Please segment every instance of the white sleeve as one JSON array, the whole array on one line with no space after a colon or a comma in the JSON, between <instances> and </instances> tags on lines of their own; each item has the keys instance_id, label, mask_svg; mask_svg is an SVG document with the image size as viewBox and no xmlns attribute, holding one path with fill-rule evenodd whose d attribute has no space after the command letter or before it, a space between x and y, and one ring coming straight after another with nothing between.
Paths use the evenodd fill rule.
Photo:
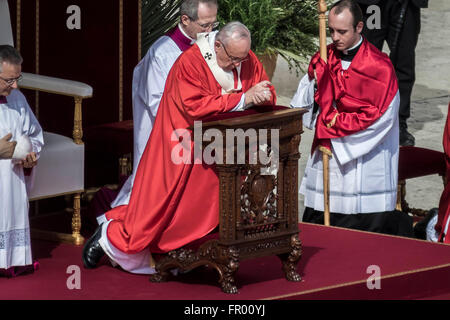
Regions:
<instances>
[{"instance_id":1,"label":"white sleeve","mask_svg":"<svg viewBox=\"0 0 450 320\"><path fill-rule=\"evenodd\" d=\"M398 121L399 96L398 90L396 95L383 115L373 124L366 129L351 135L339 138L331 139L333 150L340 164L343 165L355 159L367 154L383 141L386 136Z\"/></svg>"},{"instance_id":2,"label":"white sleeve","mask_svg":"<svg viewBox=\"0 0 450 320\"><path fill-rule=\"evenodd\" d=\"M231 110L228 112L243 111L251 106L252 105L249 105L245 106L245 94L246 93L242 94L241 98L238 104Z\"/></svg>"},{"instance_id":3,"label":"white sleeve","mask_svg":"<svg viewBox=\"0 0 450 320\"><path fill-rule=\"evenodd\" d=\"M28 104L24 96L23 99L23 104L22 109L23 107L22 122L23 120L22 134L27 136L30 138L32 145L32 149L36 154L38 158L44 144L43 135L43 131L39 123Z\"/></svg>"},{"instance_id":4,"label":"white sleeve","mask_svg":"<svg viewBox=\"0 0 450 320\"><path fill-rule=\"evenodd\" d=\"M140 83L139 88L137 93L145 104L152 116L156 117L157 110L164 91L165 83L169 72L172 66L171 63L169 67L163 60L156 56L151 59L147 66L145 63L142 68L148 67L148 70L141 70L141 75L139 81Z\"/></svg>"},{"instance_id":5,"label":"white sleeve","mask_svg":"<svg viewBox=\"0 0 450 320\"><path fill-rule=\"evenodd\" d=\"M292 108L304 108L309 111L303 115L303 123L306 128L312 129L315 127L315 123L318 112L314 113L313 107L314 105L314 85L315 81L314 79L310 81L307 73L300 81L296 92L290 104Z\"/></svg>"},{"instance_id":6,"label":"white sleeve","mask_svg":"<svg viewBox=\"0 0 450 320\"><path fill-rule=\"evenodd\" d=\"M23 103L21 107L21 117L23 125L22 128L22 134L29 137L32 145L32 149L36 154L36 158L39 159L40 153L44 144L43 131L39 123L24 97L23 98ZM36 170L35 167L33 167L30 175L24 176L25 183L27 192L31 192L30 191L34 183L34 179Z\"/></svg>"}]
</instances>

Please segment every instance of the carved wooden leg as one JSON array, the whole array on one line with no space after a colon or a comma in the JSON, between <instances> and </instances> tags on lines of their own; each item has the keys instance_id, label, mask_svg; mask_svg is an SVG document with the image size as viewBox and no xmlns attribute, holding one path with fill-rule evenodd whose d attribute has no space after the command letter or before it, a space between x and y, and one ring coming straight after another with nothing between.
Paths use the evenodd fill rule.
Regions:
<instances>
[{"instance_id":1,"label":"carved wooden leg","mask_svg":"<svg viewBox=\"0 0 450 320\"><path fill-rule=\"evenodd\" d=\"M171 269L177 268L182 271L188 271L193 269L202 265L207 265L216 269L219 273L220 278L219 282L224 293L237 293L238 291L235 285L234 275L239 267L239 250L234 247L217 247L217 241L210 241L202 246L197 252L187 249L182 248L170 252L165 256L156 262L156 273L150 276L150 282L165 282L172 276Z\"/></svg>"},{"instance_id":2,"label":"carved wooden leg","mask_svg":"<svg viewBox=\"0 0 450 320\"><path fill-rule=\"evenodd\" d=\"M221 277L219 281L223 292L231 294L234 294L238 293L237 286L236 288L234 277L235 272L239 269L239 250L234 247L228 247L225 252L227 261L227 263L223 264L217 266Z\"/></svg>"},{"instance_id":3,"label":"carved wooden leg","mask_svg":"<svg viewBox=\"0 0 450 320\"><path fill-rule=\"evenodd\" d=\"M170 275L166 270L162 271L157 270L157 273L150 275L150 282L158 283L167 282Z\"/></svg>"},{"instance_id":4,"label":"carved wooden leg","mask_svg":"<svg viewBox=\"0 0 450 320\"><path fill-rule=\"evenodd\" d=\"M290 253L278 255L282 262L282 267L285 274L287 280L296 282L301 280L301 276L296 272L298 261L300 260L302 253L302 246L301 242L298 237L298 235L293 235L291 238L291 247L292 249Z\"/></svg>"},{"instance_id":5,"label":"carved wooden leg","mask_svg":"<svg viewBox=\"0 0 450 320\"><path fill-rule=\"evenodd\" d=\"M84 239L81 235L80 233L81 229L81 195L82 194L78 193L74 195L74 209L72 219L72 235L74 239L74 243L77 245L81 245L84 243Z\"/></svg>"},{"instance_id":6,"label":"carved wooden leg","mask_svg":"<svg viewBox=\"0 0 450 320\"><path fill-rule=\"evenodd\" d=\"M150 276L150 282L160 283L168 281L171 275L170 271L174 268L182 269L187 267L198 259L196 255L191 251L193 250L180 249L169 252L161 258L155 263L155 268L156 272Z\"/></svg>"}]
</instances>

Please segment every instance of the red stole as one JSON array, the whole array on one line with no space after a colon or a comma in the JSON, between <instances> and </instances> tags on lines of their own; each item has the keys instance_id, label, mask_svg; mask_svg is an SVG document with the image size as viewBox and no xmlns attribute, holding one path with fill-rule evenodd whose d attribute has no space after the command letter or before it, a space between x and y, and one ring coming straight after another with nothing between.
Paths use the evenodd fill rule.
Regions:
<instances>
[{"instance_id":1,"label":"red stole","mask_svg":"<svg viewBox=\"0 0 450 320\"><path fill-rule=\"evenodd\" d=\"M439 240L446 243L450 243L450 235L448 231L444 238L443 233L448 220L450 219L450 104L449 102L447 120L446 125L444 130L443 141L443 145L446 156L447 172L446 170L447 183L443 192L440 199L439 208L438 219L435 230L440 233Z\"/></svg>"},{"instance_id":2,"label":"red stole","mask_svg":"<svg viewBox=\"0 0 450 320\"><path fill-rule=\"evenodd\" d=\"M387 109L397 93L398 87L396 75L392 64L387 55L381 52L365 39L347 70L343 70L341 64L340 53L332 43L327 47L328 51L327 64L320 57L319 52L315 54L311 60L308 72L310 79L314 79L314 69L316 70L318 82L318 89L315 94L315 100L319 104L321 111L317 118L315 135L312 148L312 153L319 144L331 151L331 138L337 138L347 136L367 128L380 118ZM333 107L333 100L336 104L336 108Z\"/></svg>"},{"instance_id":3,"label":"red stole","mask_svg":"<svg viewBox=\"0 0 450 320\"><path fill-rule=\"evenodd\" d=\"M262 65L253 53L249 53L250 59L242 63L241 76L242 92L222 95L220 86L215 79L196 44L179 57L170 71L166 81L164 93L160 103L154 126L138 167L129 203L106 212L107 219L114 219L108 226L107 234L110 242L121 251L127 253L136 253L148 248L153 253L167 252L181 247L208 234L217 226L219 219L219 181L213 165L185 163L175 164L172 160L172 151L179 141L172 141L172 135L175 129L185 129L193 125L194 121L228 112L238 104L244 92L263 80L268 80ZM275 90L271 88L273 98L268 104L275 104ZM191 140L191 161L193 157L194 144Z\"/></svg>"}]
</instances>

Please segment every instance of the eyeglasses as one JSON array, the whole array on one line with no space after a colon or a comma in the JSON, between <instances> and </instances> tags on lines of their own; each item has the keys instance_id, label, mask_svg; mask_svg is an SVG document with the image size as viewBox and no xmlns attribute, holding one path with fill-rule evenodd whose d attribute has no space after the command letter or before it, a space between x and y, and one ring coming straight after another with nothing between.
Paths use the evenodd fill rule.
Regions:
<instances>
[{"instance_id":1,"label":"eyeglasses","mask_svg":"<svg viewBox=\"0 0 450 320\"><path fill-rule=\"evenodd\" d=\"M5 81L5 82L8 86L12 86L16 81L17 83L21 81L23 77L21 74L19 77L15 78L6 79L2 77L0 77L1 80Z\"/></svg>"},{"instance_id":2,"label":"eyeglasses","mask_svg":"<svg viewBox=\"0 0 450 320\"><path fill-rule=\"evenodd\" d=\"M227 51L225 46L222 41L218 40L222 46L226 54L230 60L234 63L241 63L248 60L249 59L248 56L244 58L240 58L229 55Z\"/></svg>"},{"instance_id":3,"label":"eyeglasses","mask_svg":"<svg viewBox=\"0 0 450 320\"><path fill-rule=\"evenodd\" d=\"M196 21L193 19L189 17L190 20L195 23L203 29L210 29L208 28L214 29L218 27L220 23L218 21L211 23L200 24Z\"/></svg>"}]
</instances>

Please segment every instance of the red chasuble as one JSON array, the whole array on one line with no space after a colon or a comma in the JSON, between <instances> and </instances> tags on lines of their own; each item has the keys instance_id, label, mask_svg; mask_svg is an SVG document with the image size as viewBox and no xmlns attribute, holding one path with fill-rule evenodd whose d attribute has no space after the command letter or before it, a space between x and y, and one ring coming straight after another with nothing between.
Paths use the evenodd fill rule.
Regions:
<instances>
[{"instance_id":1,"label":"red chasuble","mask_svg":"<svg viewBox=\"0 0 450 320\"><path fill-rule=\"evenodd\" d=\"M172 149L180 143L171 139L174 130L187 128L194 125L194 121L231 111L239 102L243 93L263 80L269 80L261 64L253 53L249 52L249 60L242 63L241 76L242 92L228 94L221 94L222 89L212 74L197 45L194 45L179 57L170 71L152 132L139 164L130 199L129 204L117 207L106 213L106 219L114 219L108 226L107 235L110 242L121 251L131 254L147 249L154 253L161 253L176 249L206 235L218 225L219 217L219 187L217 175L213 167L205 164L175 164L171 159ZM275 105L275 90L271 87L272 99L268 104ZM191 141L191 161L193 158L193 142Z\"/></svg>"},{"instance_id":2,"label":"red chasuble","mask_svg":"<svg viewBox=\"0 0 450 320\"><path fill-rule=\"evenodd\" d=\"M310 79L314 79L314 69L316 70L318 82L318 89L315 95L315 100L319 104L321 111L317 119L312 153L319 144L331 150L330 138L339 138L358 132L367 128L383 115L396 95L398 88L396 74L389 57L364 39L348 70L343 70L339 51L331 43L327 48L327 64L320 58L320 54L316 53L311 60L308 72ZM334 100L336 104L336 109L332 106Z\"/></svg>"},{"instance_id":3,"label":"red chasuble","mask_svg":"<svg viewBox=\"0 0 450 320\"><path fill-rule=\"evenodd\" d=\"M450 218L450 104L449 102L447 120L446 125L444 130L443 141L444 150L446 155L446 159L447 171L446 170L447 183L443 192L440 199L439 208L438 221L435 228L440 233L439 240L446 243L450 243L450 233L448 230L446 235L444 235L445 227L447 222Z\"/></svg>"}]
</instances>

